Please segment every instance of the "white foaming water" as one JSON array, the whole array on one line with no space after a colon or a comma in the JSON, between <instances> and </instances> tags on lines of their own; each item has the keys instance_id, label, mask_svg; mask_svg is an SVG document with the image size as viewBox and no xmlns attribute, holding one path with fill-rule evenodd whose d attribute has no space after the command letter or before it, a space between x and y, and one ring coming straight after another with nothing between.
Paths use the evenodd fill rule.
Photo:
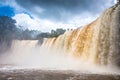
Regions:
<instances>
[{"instance_id":1,"label":"white foaming water","mask_svg":"<svg viewBox=\"0 0 120 80\"><path fill-rule=\"evenodd\" d=\"M8 64L15 65L22 67L35 68L43 68L50 69L48 68L55 69L72 69L72 68L77 66L73 65L78 63L73 61L75 60L71 60L70 58L63 56L65 55L52 53L45 51L47 50L42 48L41 50L40 46L37 45L37 42L39 41L14 41L13 44L12 48L10 52L5 54L1 56L1 60L0 63L4 64Z\"/></svg>"},{"instance_id":2,"label":"white foaming water","mask_svg":"<svg viewBox=\"0 0 120 80\"><path fill-rule=\"evenodd\" d=\"M7 64L0 69L6 69L4 70L11 69L30 69L43 69L62 70L78 70L82 72L99 73L108 73L112 74L115 73L119 74L120 72L120 70L116 68L116 67L120 68L120 54L119 56L120 50L120 25L119 20L120 22L120 5L118 4L116 4L116 5L104 11L100 17L95 21L92 23L81 29L78 29L62 35L56 38L47 39L42 45L42 47L41 47L37 45L38 41L37 40L29 41L31 40L26 40L18 41L20 40L13 41L12 48L10 49L12 50L7 53L0 56L0 63L4 65L5 64ZM8 65L14 65L12 66L6 66Z\"/></svg>"},{"instance_id":3,"label":"white foaming water","mask_svg":"<svg viewBox=\"0 0 120 80\"><path fill-rule=\"evenodd\" d=\"M36 40L31 41L27 40L25 42L25 40L23 41L14 41L12 47L11 51L10 52L5 54L1 56L0 61L1 64L3 64L3 67L0 68L0 70L6 71L7 70L25 69L34 69L51 70L72 70L76 71L93 73L97 73L101 74L100 73L113 74L117 74L120 72L116 69L117 70L112 70L111 68L105 67L100 67L92 65L93 64L85 63L82 62L78 59L72 58L71 56L62 54L63 53L52 53L45 51L47 50L43 48L39 48L41 47L37 45L38 41Z\"/></svg>"}]
</instances>

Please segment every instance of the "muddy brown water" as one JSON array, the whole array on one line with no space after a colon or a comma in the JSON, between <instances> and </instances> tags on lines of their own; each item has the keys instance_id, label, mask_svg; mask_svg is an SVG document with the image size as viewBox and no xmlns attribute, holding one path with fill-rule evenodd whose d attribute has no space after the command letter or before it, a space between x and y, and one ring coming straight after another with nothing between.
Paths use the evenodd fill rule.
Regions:
<instances>
[{"instance_id":1,"label":"muddy brown water","mask_svg":"<svg viewBox=\"0 0 120 80\"><path fill-rule=\"evenodd\" d=\"M0 71L0 80L120 80L120 75L112 74L96 74L84 73L80 73L75 71L65 70L43 70L27 69L20 69L16 70L6 70Z\"/></svg>"}]
</instances>

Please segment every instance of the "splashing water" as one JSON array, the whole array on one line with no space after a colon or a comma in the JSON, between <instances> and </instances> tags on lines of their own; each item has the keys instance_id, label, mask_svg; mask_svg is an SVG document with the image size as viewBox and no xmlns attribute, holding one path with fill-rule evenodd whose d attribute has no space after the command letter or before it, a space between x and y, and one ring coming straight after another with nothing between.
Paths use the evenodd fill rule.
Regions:
<instances>
[{"instance_id":1,"label":"splashing water","mask_svg":"<svg viewBox=\"0 0 120 80\"><path fill-rule=\"evenodd\" d=\"M3 54L0 59L0 63L3 64L8 64L16 66L18 66L21 68L31 68L50 69L54 69L77 70L83 71L98 72L115 72L120 73L118 68L120 67L120 34L120 22L119 24L120 18L120 5L118 4L116 4L116 5L104 11L99 18L98 18L93 22L89 24L84 27L76 29L77 30L68 31L62 35L56 38L53 38L45 39L42 45L40 46L37 45L38 41L36 40L31 41L29 40L23 40L21 41L17 40L13 41L11 51L8 52L10 53Z\"/></svg>"}]
</instances>

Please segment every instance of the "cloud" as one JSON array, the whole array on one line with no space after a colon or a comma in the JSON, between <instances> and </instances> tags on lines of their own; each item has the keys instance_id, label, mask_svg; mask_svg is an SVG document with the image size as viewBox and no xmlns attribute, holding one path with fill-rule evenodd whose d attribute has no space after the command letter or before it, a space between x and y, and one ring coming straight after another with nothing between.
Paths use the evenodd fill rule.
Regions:
<instances>
[{"instance_id":1,"label":"cloud","mask_svg":"<svg viewBox=\"0 0 120 80\"><path fill-rule=\"evenodd\" d=\"M117 0L114 0L114 3L117 3Z\"/></svg>"},{"instance_id":2,"label":"cloud","mask_svg":"<svg viewBox=\"0 0 120 80\"><path fill-rule=\"evenodd\" d=\"M106 8L112 5L115 2L112 0L26 0L24 3L24 0L16 0L17 3L29 11L33 14L35 14L35 15L40 17L41 18L45 18L53 20L57 21L55 20L61 21L65 21L71 18L68 17L75 17L73 16L78 15L84 12L88 12L92 14L97 14L99 13ZM37 5L37 8L41 8L36 10L36 7Z\"/></svg>"},{"instance_id":3,"label":"cloud","mask_svg":"<svg viewBox=\"0 0 120 80\"><path fill-rule=\"evenodd\" d=\"M60 22L55 22L47 19L33 18L29 18L31 17L27 14L23 13L19 14L17 14L12 18L14 19L18 22L16 24L17 26L21 25L23 29L27 29L27 28L31 30L33 29L34 30L39 30L45 32L50 32L51 29L55 29L54 30L58 28L69 29L74 29L78 27L80 27L89 23L90 22L92 22L96 17L97 16L91 17L83 17L77 16L70 20L66 23ZM90 14L87 15L92 16Z\"/></svg>"},{"instance_id":4,"label":"cloud","mask_svg":"<svg viewBox=\"0 0 120 80\"><path fill-rule=\"evenodd\" d=\"M29 15L24 13L19 13L21 14L17 14L12 18L15 19L17 23L15 24L18 26L23 26L20 28L24 29L28 28L29 29L39 29L39 25L40 23L36 20L32 19Z\"/></svg>"},{"instance_id":5,"label":"cloud","mask_svg":"<svg viewBox=\"0 0 120 80\"><path fill-rule=\"evenodd\" d=\"M114 1L112 0L24 0L26 1L22 0L1 0L0 3L5 4L3 5L8 5L14 8L15 14L16 14L13 18L17 21L16 25L22 25L23 27L24 28L35 29L43 31L47 31L47 32L51 30L51 29L62 28L66 29L69 28L74 28L82 26L87 24L96 19L97 16L105 9L110 6L114 4Z\"/></svg>"},{"instance_id":6,"label":"cloud","mask_svg":"<svg viewBox=\"0 0 120 80\"><path fill-rule=\"evenodd\" d=\"M12 18L15 19L17 23L16 24L18 27L19 25L24 26L21 28L26 29L27 28L31 30L34 29L34 30L38 30L46 32L48 32L52 29L61 28L65 27L63 28L68 28L69 26L69 29L71 25L59 23L56 23L50 20L45 19L33 18L35 19L30 18L30 16L26 14L22 13L21 14L17 14Z\"/></svg>"}]
</instances>

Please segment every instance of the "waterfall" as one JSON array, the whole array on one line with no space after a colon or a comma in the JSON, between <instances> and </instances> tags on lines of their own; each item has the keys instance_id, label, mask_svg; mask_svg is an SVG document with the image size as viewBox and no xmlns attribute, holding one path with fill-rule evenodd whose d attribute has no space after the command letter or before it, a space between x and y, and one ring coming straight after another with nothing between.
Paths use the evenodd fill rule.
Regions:
<instances>
[{"instance_id":1,"label":"waterfall","mask_svg":"<svg viewBox=\"0 0 120 80\"><path fill-rule=\"evenodd\" d=\"M115 5L109 8L102 12L102 13L96 20L89 24L81 28L79 28L69 31L67 31L63 34L57 37L49 38L45 38L42 44L40 46L39 44L39 40L14 40L11 45L12 45L9 51L8 50L5 54L1 54L0 59L0 64L2 65L6 65L6 64L10 65L14 65L11 67L16 68L14 67L23 68L31 68L50 69L58 69L72 70L77 69L82 71L101 72L116 72L118 71L119 73L120 63L120 6L119 4L115 4ZM116 70L111 70L114 69Z\"/></svg>"},{"instance_id":2,"label":"waterfall","mask_svg":"<svg viewBox=\"0 0 120 80\"><path fill-rule=\"evenodd\" d=\"M54 38L51 38L45 39L41 47L47 47L45 48L49 51L53 51L57 53L69 55L74 56L72 57L77 58L84 62L87 62L91 64L105 66L114 65L119 67L120 65L120 30L120 5L118 4L117 4L105 10L96 20L89 24L81 28L76 29L71 31L68 31L58 37Z\"/></svg>"}]
</instances>

